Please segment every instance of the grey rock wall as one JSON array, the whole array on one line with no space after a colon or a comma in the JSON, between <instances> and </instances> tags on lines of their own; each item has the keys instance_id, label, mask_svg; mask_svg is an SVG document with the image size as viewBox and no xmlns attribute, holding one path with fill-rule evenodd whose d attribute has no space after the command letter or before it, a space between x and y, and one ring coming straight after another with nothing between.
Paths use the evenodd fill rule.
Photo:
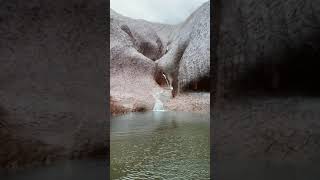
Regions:
<instances>
[{"instance_id":1,"label":"grey rock wall","mask_svg":"<svg viewBox=\"0 0 320 180\"><path fill-rule=\"evenodd\" d=\"M0 55L0 107L1 111L0 120L0 166L13 168L18 166L36 162L41 163L46 163L61 157L65 158L101 155L105 156L108 142L106 109L108 109L106 99L106 81L105 77L106 61L106 52L104 39L105 29L105 12L98 12L99 7L106 5L104 1L97 1L90 3L83 1L41 1L35 0L26 2L18 0L0 2Z\"/></svg>"},{"instance_id":2,"label":"grey rock wall","mask_svg":"<svg viewBox=\"0 0 320 180\"><path fill-rule=\"evenodd\" d=\"M254 159L266 164L276 162L287 163L293 167L300 163L307 162L308 165L319 158L319 136L320 132L318 119L320 118L317 107L320 107L319 95L319 88L316 83L319 77L318 69L319 65L320 35L320 2L309 0L285 0L281 1L255 0L225 0L220 2L218 18L219 23L218 46L216 50L217 56L217 93L213 111L215 134L214 140L216 157L220 160L243 160ZM255 164L248 164L252 168Z\"/></svg>"},{"instance_id":3,"label":"grey rock wall","mask_svg":"<svg viewBox=\"0 0 320 180\"><path fill-rule=\"evenodd\" d=\"M212 151L214 167L213 171L214 179L282 179L317 179L319 175L317 168L319 163L320 137L319 109L320 105L319 96L319 78L320 40L320 1L308 0L283 0L279 1L263 0L222 0L216 2L213 22L217 22L215 32L219 32L216 36L217 44L215 51L217 60L214 74L216 78L215 101L210 101L214 107L211 111L213 132L212 137Z\"/></svg>"},{"instance_id":4,"label":"grey rock wall","mask_svg":"<svg viewBox=\"0 0 320 180\"><path fill-rule=\"evenodd\" d=\"M303 0L294 0L272 1L265 0L257 1L225 1L221 2L220 15L220 32L218 36L219 40L217 54L219 63L218 78L218 86L219 96L235 94L239 93L246 94L253 92L269 92L300 93L304 91L308 93L313 89L318 91L312 82L316 81L319 54L319 20L320 16L319 1Z\"/></svg>"},{"instance_id":5,"label":"grey rock wall","mask_svg":"<svg viewBox=\"0 0 320 180\"><path fill-rule=\"evenodd\" d=\"M202 79L205 78L208 80L203 83L207 84L207 88L209 91L209 80L208 82L210 71L210 2L206 2L193 13L186 21L179 25L173 33L169 42L168 51L164 56L157 60L158 67L167 74L173 86L176 91L190 89L190 84L197 83Z\"/></svg>"}]
</instances>

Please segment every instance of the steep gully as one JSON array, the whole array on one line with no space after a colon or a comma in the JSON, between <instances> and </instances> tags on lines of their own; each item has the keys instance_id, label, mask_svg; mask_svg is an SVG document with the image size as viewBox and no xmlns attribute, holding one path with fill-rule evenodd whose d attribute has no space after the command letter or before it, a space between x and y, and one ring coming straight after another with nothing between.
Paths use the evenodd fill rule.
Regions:
<instances>
[{"instance_id":1,"label":"steep gully","mask_svg":"<svg viewBox=\"0 0 320 180\"><path fill-rule=\"evenodd\" d=\"M142 20L138 20L125 17L111 10L111 17L110 52L111 56L110 63L110 82L111 114L119 114L135 111L140 111L153 110L159 92L164 91L164 94L170 94L167 99L167 103L161 102L168 110L176 111L209 112L209 95L210 53L210 2L205 3L197 10L183 23L176 25L168 25L149 22ZM169 83L173 92L165 90Z\"/></svg>"}]
</instances>

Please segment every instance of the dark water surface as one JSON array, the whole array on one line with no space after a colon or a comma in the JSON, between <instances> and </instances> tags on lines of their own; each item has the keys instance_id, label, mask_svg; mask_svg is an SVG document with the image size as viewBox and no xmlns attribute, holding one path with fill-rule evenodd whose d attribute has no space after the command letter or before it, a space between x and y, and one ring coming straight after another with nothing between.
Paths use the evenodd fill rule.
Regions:
<instances>
[{"instance_id":1,"label":"dark water surface","mask_svg":"<svg viewBox=\"0 0 320 180\"><path fill-rule=\"evenodd\" d=\"M111 179L200 179L210 179L210 122L209 114L184 113L172 112L149 112L147 113L132 113L125 115L113 117L111 121L110 172Z\"/></svg>"},{"instance_id":2,"label":"dark water surface","mask_svg":"<svg viewBox=\"0 0 320 180\"><path fill-rule=\"evenodd\" d=\"M107 164L107 160L97 159L89 159L85 160L69 160L57 162L51 165L33 168L28 168L23 170L9 171L11 172L0 171L0 180L100 180L104 180L108 179L109 174Z\"/></svg>"}]
</instances>

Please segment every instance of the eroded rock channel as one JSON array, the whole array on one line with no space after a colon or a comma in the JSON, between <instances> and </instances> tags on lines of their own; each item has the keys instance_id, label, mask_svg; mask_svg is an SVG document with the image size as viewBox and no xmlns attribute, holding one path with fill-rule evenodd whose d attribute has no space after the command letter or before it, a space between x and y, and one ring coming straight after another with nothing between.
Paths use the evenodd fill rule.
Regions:
<instances>
[{"instance_id":1,"label":"eroded rock channel","mask_svg":"<svg viewBox=\"0 0 320 180\"><path fill-rule=\"evenodd\" d=\"M168 101L162 105L168 110L203 112L209 112L209 85L210 63L210 18L209 1L199 8L183 23L176 25L169 25L149 22L142 20L137 20L125 17L112 10L111 11L111 19L110 52L111 56L110 63L111 68L110 75L111 114L119 114L127 112L152 110L157 100L156 96L160 93L167 94L167 89L172 87L172 92Z\"/></svg>"}]
</instances>

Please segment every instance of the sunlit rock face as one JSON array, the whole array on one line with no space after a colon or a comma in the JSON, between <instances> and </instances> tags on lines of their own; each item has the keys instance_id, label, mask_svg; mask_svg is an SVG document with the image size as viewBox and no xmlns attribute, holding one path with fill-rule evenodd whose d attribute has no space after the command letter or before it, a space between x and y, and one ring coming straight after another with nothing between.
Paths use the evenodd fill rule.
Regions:
<instances>
[{"instance_id":1,"label":"sunlit rock face","mask_svg":"<svg viewBox=\"0 0 320 180\"><path fill-rule=\"evenodd\" d=\"M203 84L205 87L209 85L208 80L209 76L210 62L209 52L210 46L209 28L210 20L209 2L203 5L196 11L184 22L178 25L170 25L148 22L144 20L138 20L125 17L112 10L111 9L110 34L110 82L111 110L113 114L124 112L152 110L155 102L154 94L162 90L160 88L169 88L163 74L168 78L174 89L174 94L177 94L178 90L191 89L189 88L201 89Z\"/></svg>"}]
</instances>

